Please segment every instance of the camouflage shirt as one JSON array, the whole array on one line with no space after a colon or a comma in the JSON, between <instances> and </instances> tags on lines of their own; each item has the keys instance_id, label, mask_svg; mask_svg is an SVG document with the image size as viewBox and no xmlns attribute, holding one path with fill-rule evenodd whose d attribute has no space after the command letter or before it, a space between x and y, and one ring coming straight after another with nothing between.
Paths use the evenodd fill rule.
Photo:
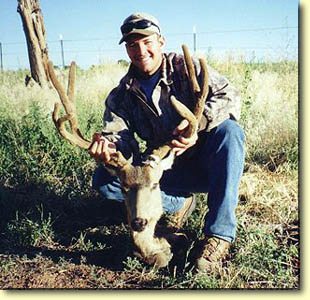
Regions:
<instances>
[{"instance_id":1,"label":"camouflage shirt","mask_svg":"<svg viewBox=\"0 0 310 300\"><path fill-rule=\"evenodd\" d=\"M161 73L157 84L154 89L152 96L152 102L148 101L141 88L141 86L135 75L134 67L131 65L127 73L121 80L118 86L112 90L105 102L106 108L104 114L104 123L103 134L111 141L116 143L118 149L128 158L133 154L137 154L139 150L135 137L136 133L140 138L146 142L148 148L155 148L172 139L172 133L181 120L180 116L175 111L170 101L170 96L173 95L191 109L194 107L194 100L191 93L185 67L184 56L173 53L168 54L163 54L163 60L160 71ZM207 97L203 118L200 124L200 130L205 130L209 131L228 118L238 120L240 116L240 96L236 89L231 86L227 79L219 74L208 65L209 83L209 93ZM198 61L194 60L196 71L199 76L200 68Z\"/></svg>"}]
</instances>

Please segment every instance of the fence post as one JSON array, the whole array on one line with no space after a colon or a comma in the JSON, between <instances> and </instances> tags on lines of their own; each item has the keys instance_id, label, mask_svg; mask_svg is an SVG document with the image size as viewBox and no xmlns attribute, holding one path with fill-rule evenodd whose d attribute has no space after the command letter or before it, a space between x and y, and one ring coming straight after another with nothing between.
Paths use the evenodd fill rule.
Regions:
<instances>
[{"instance_id":1,"label":"fence post","mask_svg":"<svg viewBox=\"0 0 310 300\"><path fill-rule=\"evenodd\" d=\"M63 41L63 37L61 33L59 36L60 40L61 50L62 64L63 68L65 68L64 52Z\"/></svg>"},{"instance_id":2,"label":"fence post","mask_svg":"<svg viewBox=\"0 0 310 300\"><path fill-rule=\"evenodd\" d=\"M0 58L1 72L3 71L3 57L2 48L2 44L0 41Z\"/></svg>"},{"instance_id":3,"label":"fence post","mask_svg":"<svg viewBox=\"0 0 310 300\"><path fill-rule=\"evenodd\" d=\"M196 27L194 24L193 29L193 44L194 54L196 51Z\"/></svg>"}]
</instances>

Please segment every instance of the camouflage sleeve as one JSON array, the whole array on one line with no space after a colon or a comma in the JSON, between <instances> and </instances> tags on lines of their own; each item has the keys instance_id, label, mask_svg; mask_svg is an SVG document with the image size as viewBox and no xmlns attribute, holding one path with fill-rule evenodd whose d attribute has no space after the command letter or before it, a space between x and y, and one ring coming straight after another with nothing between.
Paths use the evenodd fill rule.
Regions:
<instances>
[{"instance_id":1,"label":"camouflage sleeve","mask_svg":"<svg viewBox=\"0 0 310 300\"><path fill-rule=\"evenodd\" d=\"M215 127L225 120L230 118L235 120L239 120L240 116L241 104L240 94L230 83L226 78L222 76L216 71L212 68L208 66L210 92L206 101L205 112L204 112L208 122L208 126L207 129L208 131Z\"/></svg>"},{"instance_id":2,"label":"camouflage sleeve","mask_svg":"<svg viewBox=\"0 0 310 300\"><path fill-rule=\"evenodd\" d=\"M129 159L133 154L136 155L139 149L137 141L134 137L134 133L130 130L129 125L128 119L125 113L121 111L117 111L117 108L111 103L111 99L113 95L110 95L106 101L106 108L103 117L103 122L104 126L103 127L102 134L110 141L116 144L117 149L123 154L125 158Z\"/></svg>"}]
</instances>

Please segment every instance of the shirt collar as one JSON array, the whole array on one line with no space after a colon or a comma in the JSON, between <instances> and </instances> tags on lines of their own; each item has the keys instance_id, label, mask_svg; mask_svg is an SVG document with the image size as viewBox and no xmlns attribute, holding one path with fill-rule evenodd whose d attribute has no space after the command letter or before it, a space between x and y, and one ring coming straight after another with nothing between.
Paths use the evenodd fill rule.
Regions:
<instances>
[{"instance_id":1,"label":"shirt collar","mask_svg":"<svg viewBox=\"0 0 310 300\"><path fill-rule=\"evenodd\" d=\"M163 58L161 66L160 65L161 75L159 81L159 82L163 81L162 82L167 85L173 84L171 67L166 54L163 54ZM130 64L129 70L125 76L122 81L123 81L125 85L127 90L132 88L133 86L137 84L136 75L136 70L134 65Z\"/></svg>"}]
</instances>

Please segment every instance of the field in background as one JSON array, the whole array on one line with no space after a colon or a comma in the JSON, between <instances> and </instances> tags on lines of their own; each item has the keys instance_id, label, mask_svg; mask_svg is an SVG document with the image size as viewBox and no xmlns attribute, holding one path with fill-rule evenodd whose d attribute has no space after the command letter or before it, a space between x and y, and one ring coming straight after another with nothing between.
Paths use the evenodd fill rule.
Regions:
<instances>
[{"instance_id":1,"label":"field in background","mask_svg":"<svg viewBox=\"0 0 310 300\"><path fill-rule=\"evenodd\" d=\"M236 63L232 61L219 62L209 59L209 63L228 78L241 91L243 102L241 125L245 128L247 143L246 165L240 189L240 203L238 207L238 231L236 241L220 272L205 275L195 274L178 266L161 270L157 270L143 264L132 255L132 247L123 212L117 205L107 204L91 189L91 177L95 164L86 153L70 145L59 138L51 119L51 113L57 94L52 90L43 90L36 86L25 88L24 83L25 72L0 72L0 288L62 288L179 289L186 288L197 289L220 288L299 288L299 248L298 181L298 67L296 62L268 63ZM117 83L126 70L123 65L100 65L88 70L77 70L76 97L81 130L89 139L92 133L101 129L102 112L106 95ZM205 197L200 195L197 209L186 224L185 229L193 239L201 236L201 225L206 212ZM66 71L61 77L66 82Z\"/></svg>"}]
</instances>

